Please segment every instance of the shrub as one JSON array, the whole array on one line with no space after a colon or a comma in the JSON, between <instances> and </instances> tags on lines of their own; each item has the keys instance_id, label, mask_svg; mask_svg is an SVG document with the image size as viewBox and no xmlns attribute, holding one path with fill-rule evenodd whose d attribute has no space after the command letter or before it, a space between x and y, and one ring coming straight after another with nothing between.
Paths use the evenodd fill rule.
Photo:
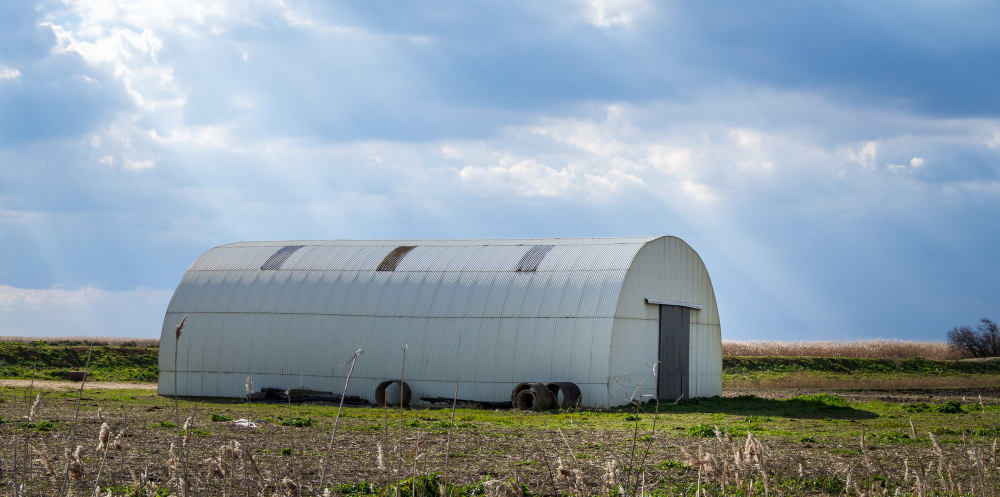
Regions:
<instances>
[{"instance_id":1,"label":"shrub","mask_svg":"<svg viewBox=\"0 0 1000 497\"><path fill-rule=\"evenodd\" d=\"M839 396L830 394L822 393L823 394L801 395L794 398L796 399L808 402L824 404L828 406L845 408L851 405L843 398Z\"/></svg>"},{"instance_id":2,"label":"shrub","mask_svg":"<svg viewBox=\"0 0 1000 497\"><path fill-rule=\"evenodd\" d=\"M703 424L697 424L687 428L685 433L689 436L707 438L715 436L715 428L713 425Z\"/></svg>"},{"instance_id":3,"label":"shrub","mask_svg":"<svg viewBox=\"0 0 1000 497\"><path fill-rule=\"evenodd\" d=\"M298 417L284 418L279 416L279 426L306 427L311 427L314 423L313 418L309 417L300 418Z\"/></svg>"},{"instance_id":4,"label":"shrub","mask_svg":"<svg viewBox=\"0 0 1000 497\"><path fill-rule=\"evenodd\" d=\"M947 333L948 342L953 347L969 357L1000 357L1000 328L995 322L983 317L980 325L973 329L968 326L955 327Z\"/></svg>"},{"instance_id":5,"label":"shrub","mask_svg":"<svg viewBox=\"0 0 1000 497\"><path fill-rule=\"evenodd\" d=\"M941 404L930 404L924 403L908 404L903 406L903 410L908 412L919 413L929 412L930 413L955 414L966 412L958 401L947 401Z\"/></svg>"}]
</instances>

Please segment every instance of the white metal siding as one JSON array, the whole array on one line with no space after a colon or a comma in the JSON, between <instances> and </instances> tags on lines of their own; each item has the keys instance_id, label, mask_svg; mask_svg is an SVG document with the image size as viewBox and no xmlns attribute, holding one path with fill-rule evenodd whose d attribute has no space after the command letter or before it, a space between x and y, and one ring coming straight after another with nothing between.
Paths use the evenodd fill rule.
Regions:
<instances>
[{"instance_id":1,"label":"white metal siding","mask_svg":"<svg viewBox=\"0 0 1000 497\"><path fill-rule=\"evenodd\" d=\"M246 375L253 375L255 389L300 387L340 392L349 367L343 364L358 347L366 351L357 363L348 394L370 399L379 380L399 378L403 346L408 344L405 376L417 400L422 396L451 396L455 377L461 374L464 397L487 401L506 400L514 384L521 381L575 381L582 389L586 406L604 406L624 403L618 382L627 382L615 368L629 367L629 375L655 360L655 340L650 347L648 305L632 305L631 296L681 299L690 295L705 296L704 289L659 292L663 288L698 282L698 267L682 282L672 270L651 270L644 253L655 251L661 266L674 249L684 252L680 259L693 262L688 245L673 238L611 238L607 239L306 241L236 243L213 248L193 263L180 282L165 316L160 349L160 394L173 394L173 328L183 315L189 314L178 356L178 393L197 396L243 396ZM533 273L514 271L522 256L535 245L554 245ZM397 246L416 246L400 260L395 271L374 271L383 258ZM260 268L280 248L302 244L275 271ZM692 342L692 350L714 346L711 338ZM692 360L691 365L710 370L714 363ZM714 297L705 312L715 312ZM718 331L717 317L708 329Z\"/></svg>"}]
</instances>

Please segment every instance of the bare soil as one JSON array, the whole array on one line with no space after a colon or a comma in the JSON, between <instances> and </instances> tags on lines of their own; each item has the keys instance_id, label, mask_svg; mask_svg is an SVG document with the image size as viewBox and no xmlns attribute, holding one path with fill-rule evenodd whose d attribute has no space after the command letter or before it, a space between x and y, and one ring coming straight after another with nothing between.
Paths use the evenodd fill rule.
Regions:
<instances>
[{"instance_id":1,"label":"bare soil","mask_svg":"<svg viewBox=\"0 0 1000 497\"><path fill-rule=\"evenodd\" d=\"M81 382L46 380L0 379L0 387L6 386L27 388L33 385L35 389L42 390L79 390ZM88 381L85 386L85 390L157 390L157 383L152 383L118 382L100 381L102 382Z\"/></svg>"},{"instance_id":2,"label":"bare soil","mask_svg":"<svg viewBox=\"0 0 1000 497\"><path fill-rule=\"evenodd\" d=\"M381 489L417 474L447 473L450 482L468 485L488 479L513 480L527 486L535 495L568 494L602 495L609 464L615 464L618 481L690 494L696 483L716 480L689 467L685 451L709 453L732 469L738 466L734 455L750 431L764 443L766 467L746 465L735 476L749 482L767 473L773 495L839 495L838 485L884 483L911 492L918 459L934 477L934 489L955 480L966 488L979 481L966 453L973 442L981 449L987 484L1000 482L993 436L974 435L997 426L1000 388L867 390L767 389L727 390L722 404L642 413L636 421L633 410L538 412L458 409L448 445L449 409L382 410L375 408L346 408L340 418L327 473L327 484L348 486L369 483ZM85 477L72 483L75 495L91 494L104 459L101 485L131 485L133 473L146 476L154 486L171 487L170 446L179 439L172 399L154 395L155 384L87 382L75 431L78 382L35 381L34 390L43 390L41 403L33 422L48 421L55 427L48 431L14 427L23 422L32 398L25 391L29 381L1 380L9 385L0 404L0 415L11 422L0 424L3 439L18 442L0 445L0 457L6 470L0 480L0 495L12 490L13 446L18 447L22 469L27 451L30 464L18 477L32 489L27 495L39 495L59 485L40 461L42 451L55 459L54 468L64 468L66 448L74 442L82 447ZM181 399L180 425L190 416L187 462L196 486L208 495L222 495L226 488L252 488L254 496L282 491L284 478L299 482L303 495L320 495L318 486L338 407L331 404L294 405L245 403L236 399ZM260 477L237 460L229 460L226 480L208 479L213 459L219 460L222 446L236 442L249 449L262 472ZM919 403L938 404L951 400L979 403L980 395L991 410L980 415L972 408L961 414L908 413L895 406ZM788 410L785 400L823 392L851 401L851 408L796 412ZM124 431L125 451L104 454L96 449L102 420L109 422L113 433ZM212 421L212 415L234 419L250 417L259 427L249 430L226 421ZM938 433L946 458L938 455L927 433ZM310 426L281 426L288 418L312 419ZM732 440L711 435L713 425L735 434ZM739 404L739 395L760 399L749 408ZM938 477L936 467L942 460L955 466ZM709 436L692 434L697 427L709 427ZM881 407L868 407L873 400L889 404Z\"/></svg>"}]
</instances>

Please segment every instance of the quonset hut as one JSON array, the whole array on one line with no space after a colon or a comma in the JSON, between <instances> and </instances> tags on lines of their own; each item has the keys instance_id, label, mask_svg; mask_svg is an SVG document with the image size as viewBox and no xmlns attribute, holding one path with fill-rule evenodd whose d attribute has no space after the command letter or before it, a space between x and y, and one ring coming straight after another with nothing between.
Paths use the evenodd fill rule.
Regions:
<instances>
[{"instance_id":1,"label":"quonset hut","mask_svg":"<svg viewBox=\"0 0 1000 497\"><path fill-rule=\"evenodd\" d=\"M344 364L359 347L364 349L351 377L348 394L371 400L378 383L400 378L403 347L407 344L405 376L415 405L424 397L453 397L456 377L461 376L460 398L491 402L510 400L512 388L520 382L572 381L581 389L583 407L604 407L626 404L641 383L641 394L667 399L720 396L722 363L720 322L711 280L699 255L683 241L672 236L588 239L448 240L360 240L243 242L215 247L198 258L188 269L174 293L165 316L160 344L158 393L164 395L210 396L243 397L248 374L256 387L293 388L341 392L350 367ZM177 386L174 382L175 325L188 315L177 353Z\"/></svg>"}]
</instances>

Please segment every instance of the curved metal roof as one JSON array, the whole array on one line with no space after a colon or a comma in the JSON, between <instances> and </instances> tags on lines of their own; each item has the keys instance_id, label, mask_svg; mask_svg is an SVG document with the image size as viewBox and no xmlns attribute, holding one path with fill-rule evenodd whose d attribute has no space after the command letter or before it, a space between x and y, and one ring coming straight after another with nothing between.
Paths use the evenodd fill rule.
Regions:
<instances>
[{"instance_id":1,"label":"curved metal roof","mask_svg":"<svg viewBox=\"0 0 1000 497\"><path fill-rule=\"evenodd\" d=\"M167 312L279 313L399 317L613 317L623 278L637 251L652 238L608 238L604 239L308 241L268 242L243 242L215 247L197 259L184 275ZM536 246L552 246L532 271L516 271L522 258ZM379 264L395 247L414 246L399 262L394 271L376 271ZM298 247L275 270L260 269L283 247Z\"/></svg>"}]
</instances>

